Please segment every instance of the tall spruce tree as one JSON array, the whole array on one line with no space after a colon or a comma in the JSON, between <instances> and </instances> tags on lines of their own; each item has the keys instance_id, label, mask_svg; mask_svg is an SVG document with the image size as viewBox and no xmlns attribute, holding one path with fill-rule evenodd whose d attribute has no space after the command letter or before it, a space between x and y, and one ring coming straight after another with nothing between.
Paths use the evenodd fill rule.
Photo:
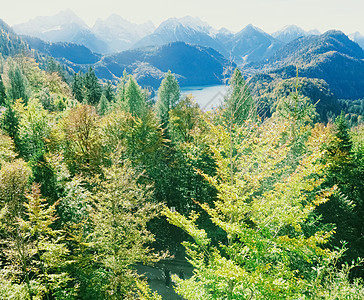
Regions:
<instances>
[{"instance_id":1,"label":"tall spruce tree","mask_svg":"<svg viewBox=\"0 0 364 300\"><path fill-rule=\"evenodd\" d=\"M113 88L113 87L110 81L108 81L104 87L103 90L103 96L104 94L109 103L111 103L115 102L115 94Z\"/></svg>"},{"instance_id":2,"label":"tall spruce tree","mask_svg":"<svg viewBox=\"0 0 364 300\"><path fill-rule=\"evenodd\" d=\"M130 76L127 83L125 87L125 91L124 98L122 102L122 105L123 109L130 113L134 116L141 118L146 114L147 110L147 106L145 96L142 91L140 87L132 76Z\"/></svg>"},{"instance_id":3,"label":"tall spruce tree","mask_svg":"<svg viewBox=\"0 0 364 300\"><path fill-rule=\"evenodd\" d=\"M229 82L229 87L227 95L225 98L225 109L224 114L225 118L228 122L233 124L242 125L244 121L252 117L255 117L257 113L255 103L252 97L247 84L239 69L236 68Z\"/></svg>"},{"instance_id":4,"label":"tall spruce tree","mask_svg":"<svg viewBox=\"0 0 364 300\"><path fill-rule=\"evenodd\" d=\"M76 100L77 100L81 103L82 103L84 98L83 91L83 77L81 73L75 73L73 77L72 86L72 92Z\"/></svg>"},{"instance_id":5,"label":"tall spruce tree","mask_svg":"<svg viewBox=\"0 0 364 300\"><path fill-rule=\"evenodd\" d=\"M96 76L94 70L90 67L89 71L85 74L84 79L85 95L85 99L87 102L87 104L91 104L92 105L97 106L100 100L102 93L102 89L97 77Z\"/></svg>"},{"instance_id":6,"label":"tall spruce tree","mask_svg":"<svg viewBox=\"0 0 364 300\"><path fill-rule=\"evenodd\" d=\"M5 106L6 100L6 91L2 78L1 74L0 76L0 107L3 106Z\"/></svg>"},{"instance_id":7,"label":"tall spruce tree","mask_svg":"<svg viewBox=\"0 0 364 300\"><path fill-rule=\"evenodd\" d=\"M19 66L17 65L12 65L8 73L9 81L10 81L10 85L8 89L8 97L14 101L18 99L22 99L26 105L27 103L29 98L28 81L26 77L23 74Z\"/></svg>"},{"instance_id":8,"label":"tall spruce tree","mask_svg":"<svg viewBox=\"0 0 364 300\"><path fill-rule=\"evenodd\" d=\"M181 92L177 81L171 71L168 71L165 76L161 83L161 85L158 91L158 98L156 104L156 113L158 118L165 128L168 126L169 115L169 111L174 108L177 104L180 98Z\"/></svg>"}]
</instances>

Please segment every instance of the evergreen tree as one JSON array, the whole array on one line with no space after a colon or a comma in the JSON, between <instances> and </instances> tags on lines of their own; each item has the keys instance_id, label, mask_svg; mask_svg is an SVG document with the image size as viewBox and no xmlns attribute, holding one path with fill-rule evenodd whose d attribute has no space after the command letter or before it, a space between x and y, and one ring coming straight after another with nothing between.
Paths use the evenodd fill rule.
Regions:
<instances>
[{"instance_id":1,"label":"evergreen tree","mask_svg":"<svg viewBox=\"0 0 364 300\"><path fill-rule=\"evenodd\" d=\"M81 73L75 73L73 77L72 86L72 92L76 100L77 100L81 103L82 103L84 98L83 91L83 77Z\"/></svg>"},{"instance_id":2,"label":"evergreen tree","mask_svg":"<svg viewBox=\"0 0 364 300\"><path fill-rule=\"evenodd\" d=\"M106 98L109 103L114 103L115 101L115 94L113 88L113 87L110 81L108 81L104 87L103 92L103 94Z\"/></svg>"},{"instance_id":3,"label":"evergreen tree","mask_svg":"<svg viewBox=\"0 0 364 300\"><path fill-rule=\"evenodd\" d=\"M11 100L6 100L5 106L6 110L1 114L0 119L0 126L17 144L18 138L19 122L19 118L17 114L13 108L13 106L10 101Z\"/></svg>"},{"instance_id":4,"label":"evergreen tree","mask_svg":"<svg viewBox=\"0 0 364 300\"><path fill-rule=\"evenodd\" d=\"M321 215L323 223L327 225L330 224L335 228L336 233L331 242L331 247L340 247L342 241L347 241L347 250L343 260L350 262L354 259L363 255L364 244L363 231L364 218L363 211L363 199L364 191L363 182L364 174L360 156L356 155L353 150L353 144L348 125L343 113L337 117L333 126L333 138L327 147L329 167L327 168L325 180L326 185L337 185L339 191L333 195L329 201L317 209L317 213Z\"/></svg>"},{"instance_id":5,"label":"evergreen tree","mask_svg":"<svg viewBox=\"0 0 364 300\"><path fill-rule=\"evenodd\" d=\"M28 85L28 81L22 72L18 65L16 65L11 67L8 73L9 81L10 81L10 85L8 89L8 97L14 101L18 99L22 99L23 100L25 104L27 104L29 97Z\"/></svg>"},{"instance_id":6,"label":"evergreen tree","mask_svg":"<svg viewBox=\"0 0 364 300\"><path fill-rule=\"evenodd\" d=\"M169 111L174 108L177 104L180 98L181 92L177 81L171 71L168 71L161 83L161 85L158 91L158 98L156 104L156 113L158 118L163 125L164 128L167 128L168 124L169 116Z\"/></svg>"},{"instance_id":7,"label":"evergreen tree","mask_svg":"<svg viewBox=\"0 0 364 300\"><path fill-rule=\"evenodd\" d=\"M97 77L96 76L94 70L90 67L89 71L84 75L85 101L86 99L87 104L97 106L100 100L102 93L102 89Z\"/></svg>"},{"instance_id":8,"label":"evergreen tree","mask_svg":"<svg viewBox=\"0 0 364 300\"><path fill-rule=\"evenodd\" d=\"M1 74L0 76L0 107L2 106L4 107L6 103L6 91L2 78Z\"/></svg>"},{"instance_id":9,"label":"evergreen tree","mask_svg":"<svg viewBox=\"0 0 364 300\"><path fill-rule=\"evenodd\" d=\"M116 103L117 103L122 106L123 101L124 103L125 98L125 94L126 86L129 80L130 75L127 74L126 70L124 70L123 73L123 75L121 76L119 81L117 85L116 92Z\"/></svg>"},{"instance_id":10,"label":"evergreen tree","mask_svg":"<svg viewBox=\"0 0 364 300\"><path fill-rule=\"evenodd\" d=\"M110 103L105 95L106 94L102 94L100 101L98 105L97 110L99 114L99 115L103 116L104 115L108 112L110 105Z\"/></svg>"},{"instance_id":11,"label":"evergreen tree","mask_svg":"<svg viewBox=\"0 0 364 300\"><path fill-rule=\"evenodd\" d=\"M147 106L145 96L142 91L140 87L132 76L130 76L127 83L125 87L125 93L124 98L122 102L122 105L123 109L130 113L135 117L136 116L142 119L146 114L147 110Z\"/></svg>"},{"instance_id":12,"label":"evergreen tree","mask_svg":"<svg viewBox=\"0 0 364 300\"><path fill-rule=\"evenodd\" d=\"M236 68L229 82L229 86L227 95L225 98L224 111L224 115L227 122L232 124L241 125L248 119L253 118L257 115L256 106L252 96L251 95L247 84L239 69Z\"/></svg>"}]
</instances>

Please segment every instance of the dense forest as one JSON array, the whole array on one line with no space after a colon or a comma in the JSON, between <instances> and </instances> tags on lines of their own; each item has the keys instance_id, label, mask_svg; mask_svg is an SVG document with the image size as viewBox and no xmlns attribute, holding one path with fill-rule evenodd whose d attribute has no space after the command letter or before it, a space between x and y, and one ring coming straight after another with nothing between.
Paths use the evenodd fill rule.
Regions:
<instances>
[{"instance_id":1,"label":"dense forest","mask_svg":"<svg viewBox=\"0 0 364 300\"><path fill-rule=\"evenodd\" d=\"M298 78L290 81L290 93L272 93L266 100L274 103L274 109L265 114L264 104L256 100L239 70L235 70L229 81L224 103L213 111L203 112L190 96L182 96L178 82L171 72L166 73L155 98L151 98L150 92L141 88L133 77L125 72L115 87L110 83L101 84L92 69L68 78L56 62L50 61L47 68L41 68L33 58L20 55L0 59L0 249L0 299L162 299L137 268L141 264L152 265L161 260L171 260L175 257L185 257L193 267L193 276L172 275L172 287L183 299L362 299L364 294L362 260L364 245L364 125L351 127L344 114L325 116L322 105L317 112L315 102L303 95L299 86L308 87L309 83ZM350 109L353 114L362 110L362 101L357 101ZM343 106L351 104L342 100Z\"/></svg>"}]
</instances>

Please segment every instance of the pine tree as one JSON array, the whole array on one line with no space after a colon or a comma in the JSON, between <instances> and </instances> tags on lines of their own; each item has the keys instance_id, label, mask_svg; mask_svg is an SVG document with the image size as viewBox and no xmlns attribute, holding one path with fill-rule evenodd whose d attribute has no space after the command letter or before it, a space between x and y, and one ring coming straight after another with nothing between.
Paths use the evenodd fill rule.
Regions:
<instances>
[{"instance_id":1,"label":"pine tree","mask_svg":"<svg viewBox=\"0 0 364 300\"><path fill-rule=\"evenodd\" d=\"M156 104L156 113L158 118L163 125L164 128L167 128L168 124L169 116L169 111L174 108L177 104L180 98L181 92L177 81L171 71L168 71L165 76L161 83L161 85L158 91L158 98Z\"/></svg>"},{"instance_id":2,"label":"pine tree","mask_svg":"<svg viewBox=\"0 0 364 300\"><path fill-rule=\"evenodd\" d=\"M109 103L114 103L115 101L115 94L113 88L113 87L110 81L108 81L104 87L103 92L104 96L105 96Z\"/></svg>"},{"instance_id":3,"label":"pine tree","mask_svg":"<svg viewBox=\"0 0 364 300\"><path fill-rule=\"evenodd\" d=\"M125 87L125 93L124 98L122 102L122 106L124 110L130 113L135 117L136 116L142 119L146 115L147 111L147 106L145 96L142 91L140 87L132 76L130 76L127 83Z\"/></svg>"},{"instance_id":4,"label":"pine tree","mask_svg":"<svg viewBox=\"0 0 364 300\"><path fill-rule=\"evenodd\" d=\"M110 105L110 103L106 97L105 94L102 94L100 101L98 105L97 110L99 114L99 115L103 116L104 115L108 112Z\"/></svg>"},{"instance_id":5,"label":"pine tree","mask_svg":"<svg viewBox=\"0 0 364 300\"><path fill-rule=\"evenodd\" d=\"M81 73L75 73L73 77L72 88L72 92L76 100L82 103L84 98L83 91L83 77Z\"/></svg>"},{"instance_id":6,"label":"pine tree","mask_svg":"<svg viewBox=\"0 0 364 300\"><path fill-rule=\"evenodd\" d=\"M130 75L127 74L126 70L123 71L123 76L121 76L119 81L117 85L116 92L116 102L117 104L122 106L123 101L124 103L125 98L125 94L126 86L129 80Z\"/></svg>"},{"instance_id":7,"label":"pine tree","mask_svg":"<svg viewBox=\"0 0 364 300\"><path fill-rule=\"evenodd\" d=\"M86 103L92 105L97 106L100 100L102 93L102 89L97 77L96 76L94 70L90 67L89 71L85 74L84 79L85 97Z\"/></svg>"},{"instance_id":8,"label":"pine tree","mask_svg":"<svg viewBox=\"0 0 364 300\"><path fill-rule=\"evenodd\" d=\"M224 109L224 115L227 122L238 125L242 125L248 119L256 117L257 109L253 98L250 93L249 88L240 71L238 68L236 68L229 82L229 87L227 95L225 98Z\"/></svg>"},{"instance_id":9,"label":"pine tree","mask_svg":"<svg viewBox=\"0 0 364 300\"><path fill-rule=\"evenodd\" d=\"M0 126L17 144L18 138L19 122L19 118L13 107L10 100L6 100L5 106L5 110L0 117Z\"/></svg>"},{"instance_id":10,"label":"pine tree","mask_svg":"<svg viewBox=\"0 0 364 300\"><path fill-rule=\"evenodd\" d=\"M0 107L2 106L4 107L6 103L6 91L2 78L1 74L0 76Z\"/></svg>"},{"instance_id":11,"label":"pine tree","mask_svg":"<svg viewBox=\"0 0 364 300\"><path fill-rule=\"evenodd\" d=\"M21 70L18 65L16 65L11 67L8 73L9 81L10 81L10 85L8 89L8 97L14 101L18 99L22 99L23 100L25 104L27 104L29 97L28 85L28 81L27 79L23 74Z\"/></svg>"}]
</instances>

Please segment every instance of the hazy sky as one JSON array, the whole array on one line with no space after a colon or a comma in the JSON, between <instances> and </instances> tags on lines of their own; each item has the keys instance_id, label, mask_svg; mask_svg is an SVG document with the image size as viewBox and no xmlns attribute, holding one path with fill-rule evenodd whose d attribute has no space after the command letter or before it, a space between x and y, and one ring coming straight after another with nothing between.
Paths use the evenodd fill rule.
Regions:
<instances>
[{"instance_id":1,"label":"hazy sky","mask_svg":"<svg viewBox=\"0 0 364 300\"><path fill-rule=\"evenodd\" d=\"M1 0L0 17L10 25L21 23L38 16L52 15L66 8L70 8L87 23L92 26L97 18L107 18L111 13L115 13L132 22L140 23L150 20L157 26L164 20L170 17L181 17L186 15L197 16L217 29L224 27L237 32L250 23L270 33L288 24L295 24L306 30L316 28L323 32L329 29L339 29L348 34L357 31L364 33L364 0L238 0L177 0L100 0L96 1L90 0Z\"/></svg>"}]
</instances>

